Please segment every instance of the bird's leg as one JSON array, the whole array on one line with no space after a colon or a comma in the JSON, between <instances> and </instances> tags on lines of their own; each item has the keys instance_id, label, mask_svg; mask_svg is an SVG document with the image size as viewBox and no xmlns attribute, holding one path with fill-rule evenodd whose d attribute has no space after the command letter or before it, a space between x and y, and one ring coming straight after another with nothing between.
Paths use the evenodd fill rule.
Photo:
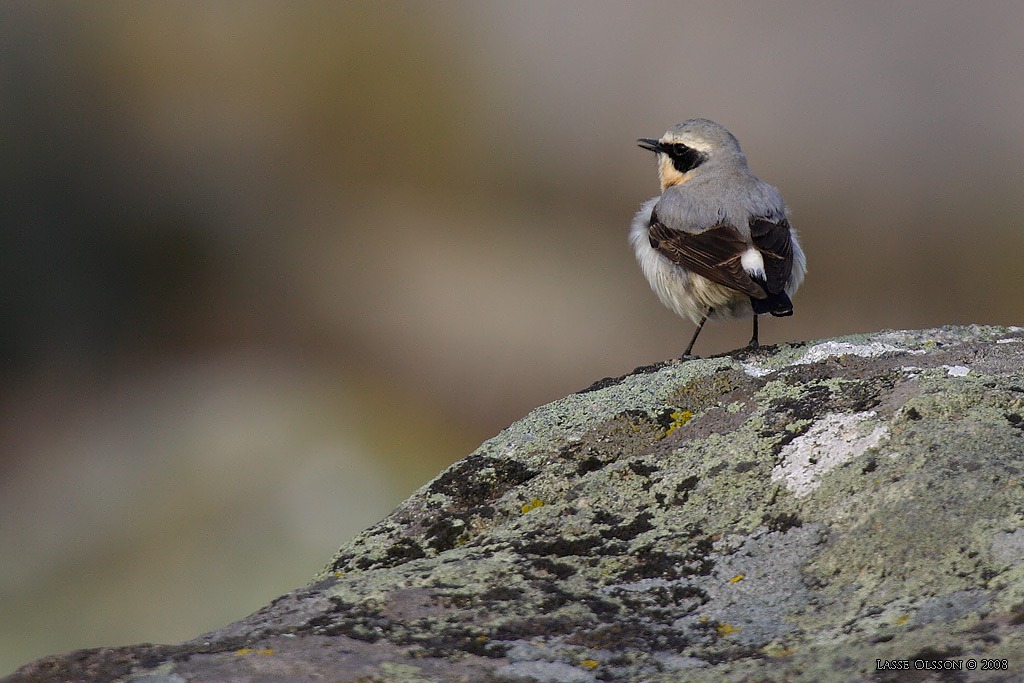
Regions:
<instances>
[{"instance_id":1,"label":"bird's leg","mask_svg":"<svg viewBox=\"0 0 1024 683\"><path fill-rule=\"evenodd\" d=\"M685 358L690 357L692 349L696 340L700 333L704 324L711 313L714 309L709 307L708 311L701 320L682 357Z\"/></svg>"},{"instance_id":2,"label":"bird's leg","mask_svg":"<svg viewBox=\"0 0 1024 683\"><path fill-rule=\"evenodd\" d=\"M756 348L759 346L758 335L758 317L756 313L753 316L753 332L751 340L748 344L748 348Z\"/></svg>"}]
</instances>

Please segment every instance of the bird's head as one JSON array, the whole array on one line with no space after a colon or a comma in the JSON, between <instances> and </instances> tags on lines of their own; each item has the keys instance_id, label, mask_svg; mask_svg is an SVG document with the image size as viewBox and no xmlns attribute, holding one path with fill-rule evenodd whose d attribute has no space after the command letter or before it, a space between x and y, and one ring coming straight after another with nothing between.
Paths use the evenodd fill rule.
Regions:
<instances>
[{"instance_id":1,"label":"bird's head","mask_svg":"<svg viewBox=\"0 0 1024 683\"><path fill-rule=\"evenodd\" d=\"M737 140L727 129L712 121L705 119L691 119L669 129L660 139L642 138L637 141L640 147L658 153L659 177L663 192L666 188L689 181L699 169L710 161L725 160L741 160L744 166L746 162Z\"/></svg>"}]
</instances>

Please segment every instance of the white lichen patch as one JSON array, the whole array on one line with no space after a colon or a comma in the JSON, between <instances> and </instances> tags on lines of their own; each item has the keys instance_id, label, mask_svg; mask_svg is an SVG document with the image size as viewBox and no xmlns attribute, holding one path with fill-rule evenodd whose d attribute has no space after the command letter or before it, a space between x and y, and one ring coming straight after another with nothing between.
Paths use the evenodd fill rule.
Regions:
<instances>
[{"instance_id":1,"label":"white lichen patch","mask_svg":"<svg viewBox=\"0 0 1024 683\"><path fill-rule=\"evenodd\" d=\"M960 365L948 366L950 365L943 365L942 367L946 369L949 376L958 377L962 377L967 375L970 371L968 367Z\"/></svg>"},{"instance_id":2,"label":"white lichen patch","mask_svg":"<svg viewBox=\"0 0 1024 683\"><path fill-rule=\"evenodd\" d=\"M798 437L784 447L781 454L783 460L772 470L772 481L784 481L787 489L797 496L807 495L821 484L824 475L841 464L859 456L869 449L878 445L888 434L888 429L883 425L871 426L875 411L853 414L829 414L815 422L806 433Z\"/></svg>"},{"instance_id":3,"label":"white lichen patch","mask_svg":"<svg viewBox=\"0 0 1024 683\"><path fill-rule=\"evenodd\" d=\"M793 364L806 364L819 362L832 357L851 355L862 357L876 357L888 353L901 353L922 354L927 352L920 350L908 349L881 342L873 342L865 344L855 344L830 340L812 347L798 360Z\"/></svg>"},{"instance_id":4,"label":"white lichen patch","mask_svg":"<svg viewBox=\"0 0 1024 683\"><path fill-rule=\"evenodd\" d=\"M928 349L909 348L882 341L874 341L859 343L834 340L829 340L813 345L795 360L791 360L792 356L767 359L768 363L764 365L741 361L736 363L748 376L760 378L772 372L791 366L816 363L835 357L852 356L871 358L886 354L911 355L920 355L928 353ZM891 333L890 335L877 335L896 341L908 341ZM927 341L924 345L930 348L937 344L933 341Z\"/></svg>"},{"instance_id":5,"label":"white lichen patch","mask_svg":"<svg viewBox=\"0 0 1024 683\"><path fill-rule=\"evenodd\" d=\"M773 370L765 368L761 368L751 363L741 362L740 364L746 374L753 377L761 377L769 374Z\"/></svg>"},{"instance_id":6,"label":"white lichen patch","mask_svg":"<svg viewBox=\"0 0 1024 683\"><path fill-rule=\"evenodd\" d=\"M1011 338L1007 338L996 340L996 344L1022 343L1024 343L1024 338L1013 337Z\"/></svg>"}]
</instances>

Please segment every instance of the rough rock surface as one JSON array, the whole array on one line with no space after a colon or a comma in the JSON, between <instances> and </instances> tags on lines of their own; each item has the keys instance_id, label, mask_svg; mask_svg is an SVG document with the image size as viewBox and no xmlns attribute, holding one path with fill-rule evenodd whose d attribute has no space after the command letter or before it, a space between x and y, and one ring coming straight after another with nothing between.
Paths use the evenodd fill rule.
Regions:
<instances>
[{"instance_id":1,"label":"rough rock surface","mask_svg":"<svg viewBox=\"0 0 1024 683\"><path fill-rule=\"evenodd\" d=\"M539 408L443 472L385 519L343 547L315 583L290 593L240 622L183 644L106 648L41 659L6 681L113 680L154 683L193 681L518 681L1023 680L1024 663L1024 328L949 328L871 334L736 352L723 357L651 365ZM963 665L963 671L916 670L919 661L933 667Z\"/></svg>"}]
</instances>

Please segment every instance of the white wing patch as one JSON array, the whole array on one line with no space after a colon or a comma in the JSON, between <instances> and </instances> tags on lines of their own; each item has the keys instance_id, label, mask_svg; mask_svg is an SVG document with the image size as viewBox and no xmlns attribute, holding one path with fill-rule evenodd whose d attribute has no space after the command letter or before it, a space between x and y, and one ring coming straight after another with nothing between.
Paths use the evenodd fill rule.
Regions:
<instances>
[{"instance_id":1,"label":"white wing patch","mask_svg":"<svg viewBox=\"0 0 1024 683\"><path fill-rule=\"evenodd\" d=\"M744 270L753 277L766 278L763 258L759 252L753 248L748 248L741 256L741 264Z\"/></svg>"}]
</instances>

